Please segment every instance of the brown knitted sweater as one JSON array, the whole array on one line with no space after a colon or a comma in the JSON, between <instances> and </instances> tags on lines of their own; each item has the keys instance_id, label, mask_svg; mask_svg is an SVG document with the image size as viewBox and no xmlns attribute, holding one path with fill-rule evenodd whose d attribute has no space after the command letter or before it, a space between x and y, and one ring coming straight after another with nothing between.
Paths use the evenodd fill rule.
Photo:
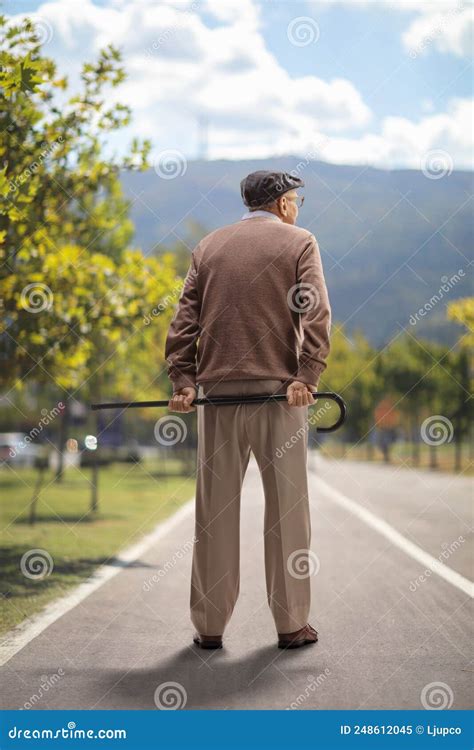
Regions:
<instances>
[{"instance_id":1,"label":"brown knitted sweater","mask_svg":"<svg viewBox=\"0 0 474 750\"><path fill-rule=\"evenodd\" d=\"M331 310L317 241L313 234L306 229L284 223L270 213L267 217L259 215L218 229L205 236L193 250L191 262L177 308L169 328L165 349L169 377L175 391L183 387L210 380L275 379L295 379L317 387L330 349Z\"/></svg>"}]
</instances>

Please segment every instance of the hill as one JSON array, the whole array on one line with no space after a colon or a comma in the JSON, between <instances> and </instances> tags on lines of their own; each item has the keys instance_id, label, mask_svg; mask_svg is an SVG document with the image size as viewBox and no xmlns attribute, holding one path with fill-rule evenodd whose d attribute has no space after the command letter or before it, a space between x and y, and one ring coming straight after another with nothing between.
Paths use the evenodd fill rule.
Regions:
<instances>
[{"instance_id":1,"label":"hill","mask_svg":"<svg viewBox=\"0 0 474 750\"><path fill-rule=\"evenodd\" d=\"M240 195L240 181L247 173L260 169L292 171L305 180L305 201L297 222L314 233L320 245L335 320L345 322L348 330L361 329L373 344L382 346L404 327L412 333L445 343L454 343L459 329L445 320L446 302L472 293L468 267L472 244L472 224L471 203L473 172L455 171L438 179L416 170L384 170L362 165L354 166L328 164L288 155L278 159L234 161L188 161L184 174L166 180L152 169L144 173L128 172L121 175L125 193L133 203L131 214L136 227L135 242L147 253L175 246L179 240L192 248L204 234L222 225L238 220L244 211ZM424 316L414 317L425 304L429 308Z\"/></svg>"}]
</instances>

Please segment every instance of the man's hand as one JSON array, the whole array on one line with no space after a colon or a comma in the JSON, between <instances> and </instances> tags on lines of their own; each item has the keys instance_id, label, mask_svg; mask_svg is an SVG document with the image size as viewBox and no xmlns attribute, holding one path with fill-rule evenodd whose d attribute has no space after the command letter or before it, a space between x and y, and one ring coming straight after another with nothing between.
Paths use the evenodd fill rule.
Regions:
<instances>
[{"instance_id":1,"label":"man's hand","mask_svg":"<svg viewBox=\"0 0 474 750\"><path fill-rule=\"evenodd\" d=\"M317 391L317 387L308 385L299 381L294 381L288 386L286 395L289 406L304 406L314 404L315 400L311 393Z\"/></svg>"},{"instance_id":2,"label":"man's hand","mask_svg":"<svg viewBox=\"0 0 474 750\"><path fill-rule=\"evenodd\" d=\"M192 387L184 387L175 392L169 402L168 406L171 411L173 411L185 413L195 411L196 406L192 406L192 403L197 395L197 390Z\"/></svg>"}]
</instances>

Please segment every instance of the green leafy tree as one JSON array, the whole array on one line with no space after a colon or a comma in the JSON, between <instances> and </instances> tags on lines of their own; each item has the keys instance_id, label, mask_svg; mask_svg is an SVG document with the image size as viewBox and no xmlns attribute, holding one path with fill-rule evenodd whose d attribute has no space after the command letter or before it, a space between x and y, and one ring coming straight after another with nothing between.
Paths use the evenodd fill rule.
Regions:
<instances>
[{"instance_id":1,"label":"green leafy tree","mask_svg":"<svg viewBox=\"0 0 474 750\"><path fill-rule=\"evenodd\" d=\"M366 439L372 427L372 410L374 401L382 388L374 367L376 351L367 341L362 332L357 331L353 334L349 335L340 323L333 327L331 338L331 350L328 360L328 366L326 379L329 388L342 396L348 405L348 415L346 424L343 429L347 439L354 441L361 441Z\"/></svg>"},{"instance_id":2,"label":"green leafy tree","mask_svg":"<svg viewBox=\"0 0 474 750\"><path fill-rule=\"evenodd\" d=\"M474 297L458 299L447 306L447 318L460 324L466 329L460 339L456 348L449 356L450 371L453 382L457 385L453 399L453 411L451 417L454 427L455 449L455 468L460 472L462 464L462 442L472 436L472 426L474 419L474 407L472 394L473 362L474 330Z\"/></svg>"},{"instance_id":3,"label":"green leafy tree","mask_svg":"<svg viewBox=\"0 0 474 750\"><path fill-rule=\"evenodd\" d=\"M0 172L0 291L2 302L1 355L2 385L18 391L33 381L49 388L53 382L66 406L58 449L62 457L69 413L68 400L78 394L84 399L101 395L105 382L116 395L130 395L130 388L139 380L142 389L147 388L145 360L151 373L163 370L163 352L158 348L172 313L172 305L166 305L162 314L150 317L151 310L174 289L177 279L171 256L145 259L140 251L129 246L133 230L128 214L129 203L123 197L120 181L120 169L146 169L150 143L133 140L128 155L120 159L102 156L107 134L130 123L130 110L119 103L108 106L106 89L119 87L125 77L118 50L111 46L101 51L97 62L84 64L81 75L82 91L69 96L67 78L58 76L55 63L42 55L32 22L11 26L1 16L0 126L5 136L0 149L2 168ZM63 466L60 462L56 479L61 480ZM140 358L130 357L130 351L141 352ZM152 380L152 387L163 387Z\"/></svg>"}]
</instances>

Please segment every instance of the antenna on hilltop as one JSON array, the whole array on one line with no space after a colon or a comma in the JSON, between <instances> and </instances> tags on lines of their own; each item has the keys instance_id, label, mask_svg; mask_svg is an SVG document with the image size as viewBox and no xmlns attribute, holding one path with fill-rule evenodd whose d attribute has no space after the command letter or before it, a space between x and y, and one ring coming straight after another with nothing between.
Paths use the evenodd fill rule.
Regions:
<instances>
[{"instance_id":1,"label":"antenna on hilltop","mask_svg":"<svg viewBox=\"0 0 474 750\"><path fill-rule=\"evenodd\" d=\"M207 160L208 158L208 145L209 125L209 121L207 116L201 115L198 118L198 143L197 158Z\"/></svg>"}]
</instances>

